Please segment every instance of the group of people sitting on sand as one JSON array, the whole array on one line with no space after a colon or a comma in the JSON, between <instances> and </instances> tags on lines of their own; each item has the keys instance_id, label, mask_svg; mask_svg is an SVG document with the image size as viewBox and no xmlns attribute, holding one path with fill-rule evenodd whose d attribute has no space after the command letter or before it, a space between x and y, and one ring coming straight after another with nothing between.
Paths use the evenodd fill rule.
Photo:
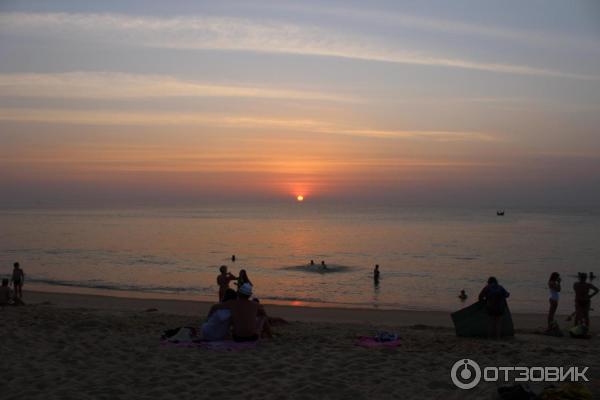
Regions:
<instances>
[{"instance_id":1,"label":"group of people sitting on sand","mask_svg":"<svg viewBox=\"0 0 600 400\"><path fill-rule=\"evenodd\" d=\"M237 278L227 270L227 266L223 265L217 278L217 283L219 287L219 302L211 307L206 321L201 328L203 339L209 341L218 341L230 338L237 342L255 341L261 338L272 338L269 319L264 308L257 298L253 298L253 286L245 270L241 270ZM236 281L237 291L229 287L230 281Z\"/></svg>"},{"instance_id":2,"label":"group of people sitting on sand","mask_svg":"<svg viewBox=\"0 0 600 400\"><path fill-rule=\"evenodd\" d=\"M0 306L15 305L24 305L22 298L23 296L22 290L25 279L25 275L18 262L13 263L13 271L11 279L5 278L2 279L2 283L0 287ZM12 281L12 290L9 285Z\"/></svg>"}]
</instances>

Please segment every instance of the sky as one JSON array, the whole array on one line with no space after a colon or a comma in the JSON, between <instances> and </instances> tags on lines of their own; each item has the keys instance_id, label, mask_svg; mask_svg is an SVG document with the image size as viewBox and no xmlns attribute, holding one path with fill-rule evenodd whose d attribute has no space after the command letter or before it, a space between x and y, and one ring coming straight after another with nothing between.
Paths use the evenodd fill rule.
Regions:
<instances>
[{"instance_id":1,"label":"sky","mask_svg":"<svg viewBox=\"0 0 600 400\"><path fill-rule=\"evenodd\" d=\"M589 206L600 203L600 5L597 1L371 1L220 1L1 1L0 10L0 206L134 205L290 201L302 193L306 202L352 202L423 205L476 205L498 207L521 205Z\"/></svg>"}]
</instances>

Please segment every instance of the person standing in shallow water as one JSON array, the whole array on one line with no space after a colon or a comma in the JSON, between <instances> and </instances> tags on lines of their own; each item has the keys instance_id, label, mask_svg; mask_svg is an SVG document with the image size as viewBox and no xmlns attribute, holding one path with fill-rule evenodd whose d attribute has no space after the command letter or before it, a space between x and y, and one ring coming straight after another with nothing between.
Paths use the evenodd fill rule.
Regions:
<instances>
[{"instance_id":1,"label":"person standing in shallow water","mask_svg":"<svg viewBox=\"0 0 600 400\"><path fill-rule=\"evenodd\" d=\"M377 285L379 284L380 275L379 266L380 265L376 264L374 269L373 274L374 284Z\"/></svg>"},{"instance_id":2,"label":"person standing in shallow water","mask_svg":"<svg viewBox=\"0 0 600 400\"><path fill-rule=\"evenodd\" d=\"M220 272L217 278L217 283L219 287L219 303L223 300L226 290L229 289L229 283L234 280L239 279L227 271L227 266L223 265L219 268Z\"/></svg>"},{"instance_id":3,"label":"person standing in shallow water","mask_svg":"<svg viewBox=\"0 0 600 400\"><path fill-rule=\"evenodd\" d=\"M558 305L560 295L561 287L561 279L559 273L553 272L549 279L548 286L550 294L549 300L549 304L550 304L547 322L548 324L547 330L550 331L553 329L554 321L555 316Z\"/></svg>"}]
</instances>

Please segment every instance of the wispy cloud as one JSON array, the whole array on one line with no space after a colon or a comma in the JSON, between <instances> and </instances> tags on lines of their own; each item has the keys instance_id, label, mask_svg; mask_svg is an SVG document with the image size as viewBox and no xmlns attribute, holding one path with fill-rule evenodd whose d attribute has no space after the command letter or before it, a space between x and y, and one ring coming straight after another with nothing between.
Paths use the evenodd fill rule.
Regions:
<instances>
[{"instance_id":1,"label":"wispy cloud","mask_svg":"<svg viewBox=\"0 0 600 400\"><path fill-rule=\"evenodd\" d=\"M275 21L262 21L239 18L200 16L162 18L150 17L135 17L117 14L22 13L1 13L0 18L0 34L51 35L88 40L96 40L145 46L167 48L230 50L340 57L360 60L476 70L498 73L591 80L600 80L600 76L575 73L526 65L485 62L400 48L392 42L380 37L345 33L316 26L299 25Z\"/></svg>"},{"instance_id":2,"label":"wispy cloud","mask_svg":"<svg viewBox=\"0 0 600 400\"><path fill-rule=\"evenodd\" d=\"M302 100L344 102L360 102L357 98L319 92L288 89L276 89L267 87L231 85L220 85L184 80L162 75L142 75L108 72L70 72L68 73L42 74L0 74L0 96L25 97L111 99L118 98L181 97L233 97Z\"/></svg>"},{"instance_id":3,"label":"wispy cloud","mask_svg":"<svg viewBox=\"0 0 600 400\"><path fill-rule=\"evenodd\" d=\"M370 24L385 25L395 27L401 26L407 28L430 32L438 32L474 36L512 42L518 44L526 44L534 46L549 47L563 46L580 48L589 51L596 52L600 51L597 41L581 36L577 36L563 32L559 35L553 32L492 25L485 25L476 23L396 12L389 10L384 12L371 9L358 9L346 6L342 8L336 7L320 6L300 4L287 4L283 3L278 5L279 8L290 11L298 11L312 15L327 15L353 21L362 21Z\"/></svg>"},{"instance_id":4,"label":"wispy cloud","mask_svg":"<svg viewBox=\"0 0 600 400\"><path fill-rule=\"evenodd\" d=\"M234 128L238 130L252 130L286 132L303 132L316 134L343 135L387 139L417 139L446 142L451 141L499 141L498 137L489 133L479 132L450 131L404 130L388 130L351 127L338 123L313 119L302 119L257 117L238 115L166 112L89 111L50 109L36 109L4 108L0 111L0 121L32 123L70 124L108 126L201 126L205 127Z\"/></svg>"}]
</instances>

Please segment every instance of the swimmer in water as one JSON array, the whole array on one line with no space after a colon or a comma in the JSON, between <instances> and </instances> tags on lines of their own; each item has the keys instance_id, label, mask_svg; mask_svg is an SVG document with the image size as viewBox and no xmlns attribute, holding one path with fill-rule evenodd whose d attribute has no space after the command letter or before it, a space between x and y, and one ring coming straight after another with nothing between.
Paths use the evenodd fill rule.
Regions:
<instances>
[{"instance_id":1,"label":"swimmer in water","mask_svg":"<svg viewBox=\"0 0 600 400\"><path fill-rule=\"evenodd\" d=\"M321 268L323 269L327 269L327 264L326 266L325 261L321 261Z\"/></svg>"}]
</instances>

